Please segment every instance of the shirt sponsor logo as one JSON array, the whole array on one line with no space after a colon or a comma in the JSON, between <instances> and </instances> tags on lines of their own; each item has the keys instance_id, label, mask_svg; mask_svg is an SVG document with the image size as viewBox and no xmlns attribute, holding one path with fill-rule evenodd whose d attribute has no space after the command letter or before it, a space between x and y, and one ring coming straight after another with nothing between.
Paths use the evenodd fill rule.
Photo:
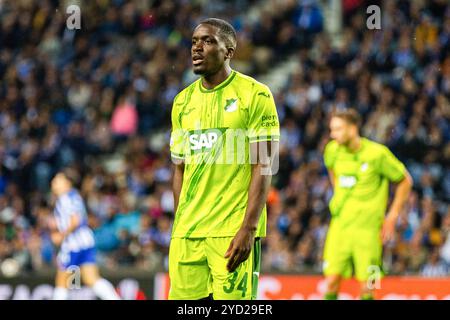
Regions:
<instances>
[{"instance_id":1,"label":"shirt sponsor logo","mask_svg":"<svg viewBox=\"0 0 450 320\"><path fill-rule=\"evenodd\" d=\"M265 127L265 128L269 127L273 127L278 126L277 116L275 115L263 115L261 118L261 127Z\"/></svg>"},{"instance_id":2,"label":"shirt sponsor logo","mask_svg":"<svg viewBox=\"0 0 450 320\"><path fill-rule=\"evenodd\" d=\"M210 129L197 131L197 130L189 132L189 137L190 149L193 151L206 150L210 150L215 144L226 130L226 128L221 128L219 129Z\"/></svg>"},{"instance_id":3,"label":"shirt sponsor logo","mask_svg":"<svg viewBox=\"0 0 450 320\"><path fill-rule=\"evenodd\" d=\"M235 98L233 99L228 99L226 100L226 104L224 108L225 111L228 112L233 112L237 110L237 99Z\"/></svg>"},{"instance_id":4,"label":"shirt sponsor logo","mask_svg":"<svg viewBox=\"0 0 450 320\"><path fill-rule=\"evenodd\" d=\"M366 162L362 164L360 170L363 172L367 171L367 170L369 166L367 162Z\"/></svg>"},{"instance_id":5,"label":"shirt sponsor logo","mask_svg":"<svg viewBox=\"0 0 450 320\"><path fill-rule=\"evenodd\" d=\"M217 133L215 132L208 132L210 133L194 134L190 135L189 139L191 144L191 150L198 150L203 148L210 149L215 142L217 141L218 137Z\"/></svg>"},{"instance_id":6,"label":"shirt sponsor logo","mask_svg":"<svg viewBox=\"0 0 450 320\"><path fill-rule=\"evenodd\" d=\"M342 188L352 188L356 183L356 177L352 176L346 176L342 175L340 176L339 177L339 186Z\"/></svg>"}]
</instances>

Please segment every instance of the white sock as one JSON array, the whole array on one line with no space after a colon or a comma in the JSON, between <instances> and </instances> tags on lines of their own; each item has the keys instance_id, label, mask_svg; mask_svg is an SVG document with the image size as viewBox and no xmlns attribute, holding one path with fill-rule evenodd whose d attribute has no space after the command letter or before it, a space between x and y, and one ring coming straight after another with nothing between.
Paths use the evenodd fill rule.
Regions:
<instances>
[{"instance_id":1,"label":"white sock","mask_svg":"<svg viewBox=\"0 0 450 320\"><path fill-rule=\"evenodd\" d=\"M103 278L100 278L100 279L96 281L92 288L94 292L100 299L105 300L121 300L119 296L116 292L113 286L110 282Z\"/></svg>"},{"instance_id":2,"label":"white sock","mask_svg":"<svg viewBox=\"0 0 450 320\"><path fill-rule=\"evenodd\" d=\"M55 287L53 294L53 300L68 300L68 291L66 288L62 287Z\"/></svg>"}]
</instances>

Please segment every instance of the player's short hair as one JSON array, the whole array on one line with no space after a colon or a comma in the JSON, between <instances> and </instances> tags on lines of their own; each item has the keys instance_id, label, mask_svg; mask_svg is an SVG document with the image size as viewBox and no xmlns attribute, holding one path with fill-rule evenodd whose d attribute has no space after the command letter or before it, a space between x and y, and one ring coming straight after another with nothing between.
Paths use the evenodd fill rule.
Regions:
<instances>
[{"instance_id":1,"label":"player's short hair","mask_svg":"<svg viewBox=\"0 0 450 320\"><path fill-rule=\"evenodd\" d=\"M57 173L63 174L66 179L75 187L79 187L78 186L80 182L80 177L77 171L73 168L63 168Z\"/></svg>"},{"instance_id":2,"label":"player's short hair","mask_svg":"<svg viewBox=\"0 0 450 320\"><path fill-rule=\"evenodd\" d=\"M235 50L237 43L237 39L236 32L234 28L231 24L224 20L216 18L209 18L200 22L200 26L202 24L207 24L216 27L219 31L219 35L225 43L227 47L233 47Z\"/></svg>"},{"instance_id":3,"label":"player's short hair","mask_svg":"<svg viewBox=\"0 0 450 320\"><path fill-rule=\"evenodd\" d=\"M360 114L354 109L350 108L348 109L341 109L337 110L332 113L331 117L335 117L340 118L347 122L347 123L355 125L356 125L359 129L362 123L362 120Z\"/></svg>"}]
</instances>

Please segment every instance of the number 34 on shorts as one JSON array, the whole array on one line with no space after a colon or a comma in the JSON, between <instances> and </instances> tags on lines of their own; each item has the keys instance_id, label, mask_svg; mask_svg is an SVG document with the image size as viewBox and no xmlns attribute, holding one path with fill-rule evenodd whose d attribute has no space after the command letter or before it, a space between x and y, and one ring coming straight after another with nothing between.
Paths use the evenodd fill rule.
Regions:
<instances>
[{"instance_id":1,"label":"number 34 on shorts","mask_svg":"<svg viewBox=\"0 0 450 320\"><path fill-rule=\"evenodd\" d=\"M192 299L192 300L204 298L212 293L214 300L247 300L256 299L260 265L260 239L256 239L251 253L248 259L239 265L239 266L232 274L225 268L229 260L223 257L233 239L230 237L223 237L221 238L209 238L191 239L173 238L171 244L169 255L169 273L171 284L171 288L169 294L169 299Z\"/></svg>"}]
</instances>

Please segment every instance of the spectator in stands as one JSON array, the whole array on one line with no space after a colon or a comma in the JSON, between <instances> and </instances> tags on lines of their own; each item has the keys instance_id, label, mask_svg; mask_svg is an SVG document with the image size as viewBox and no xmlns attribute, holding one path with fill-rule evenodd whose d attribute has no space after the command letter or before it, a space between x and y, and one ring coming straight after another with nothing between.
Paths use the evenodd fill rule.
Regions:
<instances>
[{"instance_id":1,"label":"spectator in stands","mask_svg":"<svg viewBox=\"0 0 450 320\"><path fill-rule=\"evenodd\" d=\"M267 1L267 8L259 0L217 1L204 7L191 1L85 1L81 31L66 30L64 8L56 6L54 1L18 1L4 2L0 7L0 262L14 258L25 270L38 270L52 265L54 252L40 211L48 210L49 178L62 166L72 165L82 177L82 192L89 210L89 223L94 230L99 251L99 263L112 268L128 265L155 270L164 268L173 215L173 205L170 187L171 165L167 151L171 104L174 95L193 80L189 58L190 39L189 28L204 17L225 13L235 25L242 48L238 48L235 68L257 76L276 70L288 58L296 59L300 67L285 71L274 78L288 78L275 97L281 123L280 170L273 180L268 213L269 237L264 241L263 268L282 271L320 272L320 258L329 215L327 207L332 192L320 156L326 142L329 114L336 108L356 107L364 116L363 134L387 144L408 167L416 183L408 207L401 215L396 239L386 247L386 268L393 273L421 273L431 252L432 262L426 270L437 266L435 251L439 251L443 262L450 263L449 217L450 174L448 163L450 156L449 130L450 104L450 5L444 1L384 1L382 30L369 32L365 28L366 13L362 1L345 1L345 15L341 45L336 46L325 30L324 12L320 1ZM247 4L263 6L259 16L248 16ZM125 198L129 208L122 208Z\"/></svg>"}]
</instances>

